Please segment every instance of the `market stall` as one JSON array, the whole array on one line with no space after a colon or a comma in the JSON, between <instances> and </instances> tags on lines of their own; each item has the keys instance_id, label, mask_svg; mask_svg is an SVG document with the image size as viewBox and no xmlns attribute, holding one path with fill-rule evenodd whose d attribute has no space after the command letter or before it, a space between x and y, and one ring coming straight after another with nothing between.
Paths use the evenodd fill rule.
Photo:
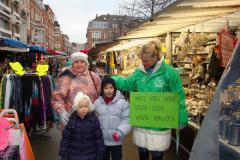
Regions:
<instances>
[{"instance_id":1,"label":"market stall","mask_svg":"<svg viewBox=\"0 0 240 160\"><path fill-rule=\"evenodd\" d=\"M107 73L112 74L119 74L125 76L127 76L131 74L141 63L141 61L139 57L141 46L154 39L155 38L146 38L144 39L138 39L134 40L122 41L119 44L109 48L106 50L102 52L100 52L99 57L100 61L106 63L107 65Z\"/></svg>"},{"instance_id":2,"label":"market stall","mask_svg":"<svg viewBox=\"0 0 240 160\"><path fill-rule=\"evenodd\" d=\"M40 46L34 45L30 46L20 41L5 38L0 40L0 45L1 59L3 56L4 60L2 64L1 62L1 66L8 68L6 72L1 67L2 71L0 77L0 109L15 109L18 113L20 122L25 124L26 129L28 133L33 130L36 130L36 128L45 129L49 127L48 124L49 122L53 122L53 112L51 106L51 90L53 89L53 85L51 77L47 75L47 69L42 72L39 68L41 68L41 64L35 66L36 68L32 69L32 62L41 61L36 57L42 57L46 53L46 49ZM31 54L33 56L31 59ZM43 61L43 58L40 59Z\"/></svg>"},{"instance_id":3,"label":"market stall","mask_svg":"<svg viewBox=\"0 0 240 160\"><path fill-rule=\"evenodd\" d=\"M16 52L28 52L29 50L29 49L26 43L16 40L8 38L0 38L0 52L8 51L9 53L9 51Z\"/></svg>"},{"instance_id":4,"label":"market stall","mask_svg":"<svg viewBox=\"0 0 240 160\"><path fill-rule=\"evenodd\" d=\"M25 43L17 40L6 38L0 38L0 74L1 75L5 74L10 72L10 67L8 64L9 61L21 61L23 64L25 56L29 51L28 45Z\"/></svg>"},{"instance_id":5,"label":"market stall","mask_svg":"<svg viewBox=\"0 0 240 160\"><path fill-rule=\"evenodd\" d=\"M240 2L236 0L231 1L227 0L218 1L216 0L198 0L194 1L180 0L174 3L165 9L161 11L152 17L151 21L146 21L138 27L128 32L123 36L122 36L117 40L121 40L119 44L105 51L111 51L124 52L124 47L119 47L120 45L125 46L131 45L131 41L138 40L142 40L148 38L157 38L164 37L163 46L165 46L166 52L165 59L166 57L170 62L180 73L183 83L186 88L187 98L186 103L189 115L189 124L181 133L180 147L182 151L181 154L185 154L187 159L191 152L192 146L198 131L206 114L208 113L208 109L214 95L223 71L227 65L231 56L233 55L233 50L240 34ZM126 66L128 73L122 75L128 75L132 73L134 69L128 69L134 65L135 60L130 60L124 67ZM239 148L239 146L235 147L232 145L221 140L221 144L227 146L232 146L229 148ZM129 48L133 50L141 46L141 43L137 43ZM196 69L199 75L193 74L194 69L193 65L200 66L200 69ZM196 58L197 64L192 62ZM103 51L103 55L107 54Z\"/></svg>"}]
</instances>

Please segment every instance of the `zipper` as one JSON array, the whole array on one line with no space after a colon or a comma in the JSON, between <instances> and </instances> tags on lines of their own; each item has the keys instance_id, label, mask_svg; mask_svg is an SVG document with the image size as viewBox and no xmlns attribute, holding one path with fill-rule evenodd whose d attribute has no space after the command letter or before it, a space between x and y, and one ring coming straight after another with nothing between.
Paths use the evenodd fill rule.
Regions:
<instances>
[{"instance_id":1,"label":"zipper","mask_svg":"<svg viewBox=\"0 0 240 160\"><path fill-rule=\"evenodd\" d=\"M107 140L109 136L108 135L107 129L108 131L107 127L108 129L107 121L108 117L107 119L108 111L108 105L104 102L106 109L106 118L105 122L106 126L105 130L107 138L106 136Z\"/></svg>"}]
</instances>

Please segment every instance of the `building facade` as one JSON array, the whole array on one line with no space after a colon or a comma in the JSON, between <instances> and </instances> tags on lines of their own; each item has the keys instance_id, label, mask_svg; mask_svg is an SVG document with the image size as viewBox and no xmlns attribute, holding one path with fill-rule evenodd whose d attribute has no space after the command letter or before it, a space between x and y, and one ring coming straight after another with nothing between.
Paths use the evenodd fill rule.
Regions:
<instances>
[{"instance_id":1,"label":"building facade","mask_svg":"<svg viewBox=\"0 0 240 160\"><path fill-rule=\"evenodd\" d=\"M88 47L86 42L85 44L77 43L74 42L71 44L72 48L72 52L79 52L81 50L87 49Z\"/></svg>"},{"instance_id":2,"label":"building facade","mask_svg":"<svg viewBox=\"0 0 240 160\"><path fill-rule=\"evenodd\" d=\"M56 22L55 20L54 25L54 48L52 49L59 51L60 51L62 42L61 35L62 34L61 31L60 26L57 20Z\"/></svg>"},{"instance_id":3,"label":"building facade","mask_svg":"<svg viewBox=\"0 0 240 160\"><path fill-rule=\"evenodd\" d=\"M46 48L50 48L53 49L54 47L54 17L55 17L54 13L49 5L44 5L45 9L44 15L44 19L45 33L45 46Z\"/></svg>"},{"instance_id":4,"label":"building facade","mask_svg":"<svg viewBox=\"0 0 240 160\"><path fill-rule=\"evenodd\" d=\"M27 36L28 32L30 29L30 0L20 0L20 15L21 19L20 24L20 40L26 43L27 43Z\"/></svg>"},{"instance_id":5,"label":"building facade","mask_svg":"<svg viewBox=\"0 0 240 160\"><path fill-rule=\"evenodd\" d=\"M20 40L20 26L21 22L20 11L20 0L0 0L0 37L11 38Z\"/></svg>"},{"instance_id":6,"label":"building facade","mask_svg":"<svg viewBox=\"0 0 240 160\"><path fill-rule=\"evenodd\" d=\"M30 44L45 45L45 30L44 21L43 23L45 8L44 10L44 5L42 0L30 0L30 30L28 34L28 43Z\"/></svg>"},{"instance_id":7,"label":"building facade","mask_svg":"<svg viewBox=\"0 0 240 160\"><path fill-rule=\"evenodd\" d=\"M60 39L61 43L60 50L61 51L67 54L68 55L70 55L72 53L71 50L71 44L69 40L69 37L65 34L61 34L61 38Z\"/></svg>"},{"instance_id":8,"label":"building facade","mask_svg":"<svg viewBox=\"0 0 240 160\"><path fill-rule=\"evenodd\" d=\"M102 43L106 42L111 41L124 34L129 30L137 25L144 20L141 18L131 17L123 15L112 15L106 14L108 15L99 15L101 16L96 15L96 18L93 20L89 22L87 30L87 36L86 34L87 40L87 47L90 48L94 47L96 43Z\"/></svg>"},{"instance_id":9,"label":"building facade","mask_svg":"<svg viewBox=\"0 0 240 160\"><path fill-rule=\"evenodd\" d=\"M46 48L62 51L69 54L72 53L71 44L69 41L69 37L65 34L62 34L59 23L55 21L56 17L53 11L49 5L44 5L42 0L0 0L0 37L20 40L29 44L30 45L40 45Z\"/></svg>"}]
</instances>

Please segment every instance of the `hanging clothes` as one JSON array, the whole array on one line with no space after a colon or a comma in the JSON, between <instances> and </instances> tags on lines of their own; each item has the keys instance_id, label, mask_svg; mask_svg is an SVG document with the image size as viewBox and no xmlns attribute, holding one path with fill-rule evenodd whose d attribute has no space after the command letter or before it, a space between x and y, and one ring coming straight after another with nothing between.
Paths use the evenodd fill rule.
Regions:
<instances>
[{"instance_id":1,"label":"hanging clothes","mask_svg":"<svg viewBox=\"0 0 240 160\"><path fill-rule=\"evenodd\" d=\"M116 58L114 53L116 52L110 52L110 74L114 74L115 64Z\"/></svg>"},{"instance_id":2,"label":"hanging clothes","mask_svg":"<svg viewBox=\"0 0 240 160\"><path fill-rule=\"evenodd\" d=\"M10 92L5 92L4 107L4 109L8 109L9 107L10 96ZM11 82L8 74L7 76L6 79L7 77L6 86L6 90L11 90Z\"/></svg>"},{"instance_id":3,"label":"hanging clothes","mask_svg":"<svg viewBox=\"0 0 240 160\"><path fill-rule=\"evenodd\" d=\"M6 79L7 81L6 75L4 76L3 77L1 81L1 87L0 102L0 108L3 109L4 107L5 98L6 84Z\"/></svg>"},{"instance_id":4,"label":"hanging clothes","mask_svg":"<svg viewBox=\"0 0 240 160\"><path fill-rule=\"evenodd\" d=\"M18 113L20 122L25 124L27 131L30 131L31 128L36 129L37 127L42 128L46 128L48 121L54 122L54 114L52 109L51 100L51 93L53 86L52 79L48 76L44 76L40 77L34 74L26 74L22 76L18 75L12 75L4 76L1 81L1 92L0 97L1 107L5 109L10 108L15 109Z\"/></svg>"},{"instance_id":5,"label":"hanging clothes","mask_svg":"<svg viewBox=\"0 0 240 160\"><path fill-rule=\"evenodd\" d=\"M111 64L110 66L111 61L110 63L111 56L111 53L109 52L107 52L106 55L106 59L105 70L107 74L111 74L110 73Z\"/></svg>"}]
</instances>

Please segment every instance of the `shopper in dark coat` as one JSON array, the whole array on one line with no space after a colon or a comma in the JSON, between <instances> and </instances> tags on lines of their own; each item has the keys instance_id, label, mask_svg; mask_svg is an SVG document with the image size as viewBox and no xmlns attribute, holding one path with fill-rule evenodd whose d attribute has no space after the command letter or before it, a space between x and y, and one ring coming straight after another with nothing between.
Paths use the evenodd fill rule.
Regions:
<instances>
[{"instance_id":1,"label":"shopper in dark coat","mask_svg":"<svg viewBox=\"0 0 240 160\"><path fill-rule=\"evenodd\" d=\"M63 136L61 141L59 154L63 160L102 160L105 149L104 144L103 137L99 122L97 118L96 113L91 111L94 108L88 96L85 95L81 92L79 92L73 101L77 103L76 104L77 110L71 116L68 123L63 132Z\"/></svg>"}]
</instances>

